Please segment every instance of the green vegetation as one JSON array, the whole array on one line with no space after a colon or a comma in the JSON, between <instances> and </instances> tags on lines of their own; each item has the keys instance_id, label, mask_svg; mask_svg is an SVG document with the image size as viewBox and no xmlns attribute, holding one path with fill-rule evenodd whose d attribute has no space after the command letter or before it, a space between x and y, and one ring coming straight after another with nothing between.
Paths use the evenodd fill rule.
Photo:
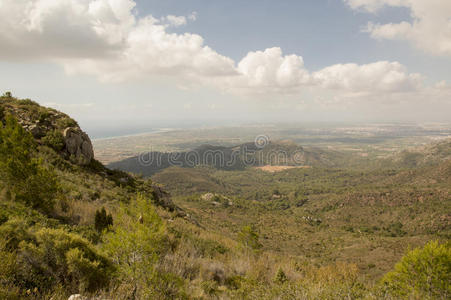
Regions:
<instances>
[{"instance_id":1,"label":"green vegetation","mask_svg":"<svg viewBox=\"0 0 451 300\"><path fill-rule=\"evenodd\" d=\"M41 107L32 101L16 99L11 94L0 97L0 107L4 107L0 129L0 299L66 299L72 294L109 299L395 299L402 298L447 299L450 294L449 285L451 270L449 205L451 166L447 152L450 148L445 142L428 148L419 156L415 155L415 164L390 168L381 163L378 168L334 167L325 164L318 167L286 170L272 173L252 168L225 170L203 166L191 168L168 168L148 179L108 169L95 159L83 166L74 164L59 153L62 128L48 126L41 136L28 133L33 128L19 125L30 118L41 124L56 123L57 116L63 116L62 127L75 124L59 112ZM325 152L310 152L317 161L343 159L344 155ZM406 253L408 247L420 247Z\"/></svg>"},{"instance_id":2,"label":"green vegetation","mask_svg":"<svg viewBox=\"0 0 451 300\"><path fill-rule=\"evenodd\" d=\"M244 246L254 250L260 249L262 246L259 242L259 237L255 230L252 226L244 226L238 234L238 239Z\"/></svg>"},{"instance_id":3,"label":"green vegetation","mask_svg":"<svg viewBox=\"0 0 451 300\"><path fill-rule=\"evenodd\" d=\"M54 131L49 131L42 139L42 141L46 146L50 147L56 151L60 151L63 149L64 145L64 138L61 132L57 130L52 130Z\"/></svg>"},{"instance_id":4,"label":"green vegetation","mask_svg":"<svg viewBox=\"0 0 451 300\"><path fill-rule=\"evenodd\" d=\"M96 211L95 216L94 226L95 228L98 232L102 232L104 229L108 229L109 227L113 225L113 218L111 214L107 214L105 209L103 206L102 209Z\"/></svg>"},{"instance_id":5,"label":"green vegetation","mask_svg":"<svg viewBox=\"0 0 451 300\"><path fill-rule=\"evenodd\" d=\"M418 248L407 253L395 267L394 270L385 275L382 280L383 288L390 294L396 297L409 299L413 298L430 299L448 299L451 295L451 247L450 243L441 244L437 241L431 241L422 248Z\"/></svg>"},{"instance_id":6,"label":"green vegetation","mask_svg":"<svg viewBox=\"0 0 451 300\"><path fill-rule=\"evenodd\" d=\"M6 116L5 125L0 125L0 171L8 196L18 201L20 201L32 207L48 213L52 210L55 198L58 191L58 182L55 174L51 169L44 166L41 160L32 157L32 152L36 145L31 135L22 128L12 116Z\"/></svg>"}]
</instances>

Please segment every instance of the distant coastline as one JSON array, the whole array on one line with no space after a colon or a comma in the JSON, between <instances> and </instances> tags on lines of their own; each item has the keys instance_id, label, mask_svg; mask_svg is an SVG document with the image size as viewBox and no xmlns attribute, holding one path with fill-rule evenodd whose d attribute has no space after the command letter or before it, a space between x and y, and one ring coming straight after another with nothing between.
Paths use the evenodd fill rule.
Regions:
<instances>
[{"instance_id":1,"label":"distant coastline","mask_svg":"<svg viewBox=\"0 0 451 300\"><path fill-rule=\"evenodd\" d=\"M124 138L132 137L143 136L159 133L167 132L176 130L178 129L172 128L161 128L157 129L144 132L138 133L127 134L112 136L100 137L96 138L92 138L92 141L96 141L109 140Z\"/></svg>"}]
</instances>

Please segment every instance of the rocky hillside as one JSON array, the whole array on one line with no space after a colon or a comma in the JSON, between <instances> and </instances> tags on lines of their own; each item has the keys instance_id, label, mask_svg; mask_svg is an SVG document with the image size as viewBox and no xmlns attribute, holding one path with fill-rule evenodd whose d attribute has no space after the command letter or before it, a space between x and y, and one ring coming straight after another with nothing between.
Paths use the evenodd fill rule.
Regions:
<instances>
[{"instance_id":1,"label":"rocky hillside","mask_svg":"<svg viewBox=\"0 0 451 300\"><path fill-rule=\"evenodd\" d=\"M62 157L80 165L88 165L94 157L93 147L90 138L86 133L82 131L77 122L65 114L54 109L43 107L31 100L27 99L22 100L12 97L10 93L7 93L0 98L0 117L9 114L13 115L18 121L24 129L31 133L39 144L50 146L59 153Z\"/></svg>"}]
</instances>

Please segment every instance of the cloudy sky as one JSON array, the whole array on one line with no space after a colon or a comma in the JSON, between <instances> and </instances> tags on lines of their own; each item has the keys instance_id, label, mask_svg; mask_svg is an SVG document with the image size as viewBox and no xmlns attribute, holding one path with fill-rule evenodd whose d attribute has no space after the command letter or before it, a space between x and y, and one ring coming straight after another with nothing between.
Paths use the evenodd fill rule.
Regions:
<instances>
[{"instance_id":1,"label":"cloudy sky","mask_svg":"<svg viewBox=\"0 0 451 300\"><path fill-rule=\"evenodd\" d=\"M151 128L262 122L298 122L426 121L451 122L451 0L439 0L172 0L0 0L0 91L11 91L18 97L31 98L44 105L55 107L75 117L88 132L94 135Z\"/></svg>"}]
</instances>

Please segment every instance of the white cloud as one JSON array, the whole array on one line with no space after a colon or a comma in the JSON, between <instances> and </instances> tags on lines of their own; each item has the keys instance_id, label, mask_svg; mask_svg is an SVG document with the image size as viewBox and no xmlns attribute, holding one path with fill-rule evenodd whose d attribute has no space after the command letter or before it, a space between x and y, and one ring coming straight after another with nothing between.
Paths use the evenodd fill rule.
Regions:
<instances>
[{"instance_id":1,"label":"white cloud","mask_svg":"<svg viewBox=\"0 0 451 300\"><path fill-rule=\"evenodd\" d=\"M103 80L122 80L142 75L160 74L178 76L214 76L229 75L235 72L232 60L217 53L209 47L203 45L203 38L194 34L171 34L166 31L166 26L150 16L138 19L132 12L135 5L135 1L127 0L1 0L0 8L0 59L46 59L61 62L69 73L86 73L98 76ZM168 16L167 20L175 26L187 21L185 17Z\"/></svg>"},{"instance_id":2,"label":"white cloud","mask_svg":"<svg viewBox=\"0 0 451 300\"><path fill-rule=\"evenodd\" d=\"M127 0L116 1L112 0L81 1L71 0L36 0L32 1L20 0L1 0L0 6L0 57L23 59L28 58L34 59L44 57L48 58L71 57L95 57L111 55L121 48L123 40L126 36L129 29L133 26L135 19L131 12L135 4L133 1Z\"/></svg>"},{"instance_id":3,"label":"white cloud","mask_svg":"<svg viewBox=\"0 0 451 300\"><path fill-rule=\"evenodd\" d=\"M62 65L69 74L87 74L95 76L104 82L117 82L136 79L149 80L158 77L170 78L177 81L177 85L185 87L205 84L240 95L267 96L281 97L288 96L298 96L305 90L313 89L321 94L330 91L338 94L364 98L373 95L414 92L421 89L421 76L417 74L409 74L405 67L396 62L380 62L364 65L348 64L331 66L312 73L305 68L303 58L297 55L283 55L281 48L275 47L260 51L250 52L238 63L205 45L202 37L196 34L180 34L168 32L168 26L180 26L186 24L187 20L196 20L196 12L187 17L167 16L163 22L150 16L138 18L134 13L135 2L131 0L0 0L0 60L31 60L51 61ZM365 1L349 0L351 7L360 8ZM379 35L387 37L390 28L386 27ZM374 5L374 9L388 1L380 0ZM405 30L411 31L407 25ZM398 31L395 27L393 35Z\"/></svg>"},{"instance_id":4,"label":"white cloud","mask_svg":"<svg viewBox=\"0 0 451 300\"><path fill-rule=\"evenodd\" d=\"M196 21L197 19L197 11L196 13L195 11L191 13L188 17L188 19L192 21Z\"/></svg>"},{"instance_id":5,"label":"white cloud","mask_svg":"<svg viewBox=\"0 0 451 300\"><path fill-rule=\"evenodd\" d=\"M393 93L414 92L421 87L422 79L421 74L409 74L404 66L397 62L380 61L378 62L364 65L350 64L339 64L327 67L317 72L313 73L313 77L317 84L327 89L340 90L350 93L361 94L374 94Z\"/></svg>"},{"instance_id":6,"label":"white cloud","mask_svg":"<svg viewBox=\"0 0 451 300\"><path fill-rule=\"evenodd\" d=\"M199 81L202 77L211 77L231 75L235 73L233 60L219 54L204 44L203 38L195 34L183 34L167 33L164 25L158 24L158 20L148 17L140 20L129 33L124 43L124 47L121 53L113 59L100 59L64 60L63 64L69 73L86 73L96 75L104 81L122 81L132 78L142 78L150 75L169 76L184 78L190 78L195 81Z\"/></svg>"},{"instance_id":7,"label":"white cloud","mask_svg":"<svg viewBox=\"0 0 451 300\"><path fill-rule=\"evenodd\" d=\"M382 8L386 5L395 6L402 6L406 4L409 0L342 0L346 3L353 9L362 9L372 13L376 12Z\"/></svg>"},{"instance_id":8,"label":"white cloud","mask_svg":"<svg viewBox=\"0 0 451 300\"><path fill-rule=\"evenodd\" d=\"M310 83L310 77L309 73L304 67L303 58L299 56L293 55L283 56L281 48L268 48L264 51L250 52L238 63L237 70L239 75L227 81L225 87L235 92L249 94L258 94L262 95L269 94L294 94L298 93L300 89ZM219 83L224 85L224 82Z\"/></svg>"},{"instance_id":9,"label":"white cloud","mask_svg":"<svg viewBox=\"0 0 451 300\"><path fill-rule=\"evenodd\" d=\"M405 21L400 23L378 24L369 23L366 30L370 33L373 38L380 39L405 40L410 42L416 47L431 54L436 55L451 56L451 1L445 0L343 0L353 9L362 9L374 13L385 6L400 7L405 7L410 9L412 19L411 23Z\"/></svg>"},{"instance_id":10,"label":"white cloud","mask_svg":"<svg viewBox=\"0 0 451 300\"><path fill-rule=\"evenodd\" d=\"M186 17L182 16L179 16L169 15L165 17L165 21L166 20L173 26L177 27L188 24L187 23L187 21Z\"/></svg>"}]
</instances>

